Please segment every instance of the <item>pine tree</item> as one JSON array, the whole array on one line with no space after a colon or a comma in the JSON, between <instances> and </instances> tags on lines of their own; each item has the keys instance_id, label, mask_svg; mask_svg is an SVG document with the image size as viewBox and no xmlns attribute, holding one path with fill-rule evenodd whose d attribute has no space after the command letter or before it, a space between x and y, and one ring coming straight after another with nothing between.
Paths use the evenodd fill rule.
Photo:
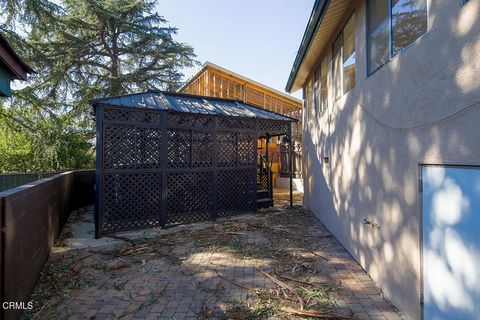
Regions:
<instances>
[{"instance_id":1,"label":"pine tree","mask_svg":"<svg viewBox=\"0 0 480 320\"><path fill-rule=\"evenodd\" d=\"M84 155L92 150L91 142L94 135L92 111L89 102L92 98L149 90L174 90L181 84L182 74L181 69L196 64L193 48L174 39L177 29L168 25L167 21L155 11L155 0L64 0L58 6L46 0L0 0L0 4L7 3L3 12L4 21L9 21L3 28L3 33L22 54L23 58L36 72L25 87L15 91L9 108L0 108L0 124L21 133L23 139L30 139L37 149L25 153L25 157L32 157L31 153L44 152L34 156L35 159L47 158L42 164L27 168L32 171L39 167L58 170L76 163L86 163L89 161L61 160L69 157L64 144L71 140L73 144L81 146L81 151L70 150L72 154ZM31 4L42 3L32 11ZM18 25L22 26L23 34L17 32ZM24 138L25 132L30 132L29 138ZM41 123L42 130L35 129Z\"/></svg>"}]
</instances>

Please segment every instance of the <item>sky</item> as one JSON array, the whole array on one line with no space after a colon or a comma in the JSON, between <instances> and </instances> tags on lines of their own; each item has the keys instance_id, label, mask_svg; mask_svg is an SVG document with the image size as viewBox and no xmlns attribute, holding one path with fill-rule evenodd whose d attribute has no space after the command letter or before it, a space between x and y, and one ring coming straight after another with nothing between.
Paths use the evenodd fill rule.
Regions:
<instances>
[{"instance_id":1,"label":"sky","mask_svg":"<svg viewBox=\"0 0 480 320\"><path fill-rule=\"evenodd\" d=\"M315 0L172 0L158 0L157 9L158 13L164 17L170 25L178 28L177 41L186 43L193 46L198 60L202 63L209 61L237 73L283 92ZM195 73L199 67L183 70L187 79ZM294 96L301 98L301 92L297 91Z\"/></svg>"}]
</instances>

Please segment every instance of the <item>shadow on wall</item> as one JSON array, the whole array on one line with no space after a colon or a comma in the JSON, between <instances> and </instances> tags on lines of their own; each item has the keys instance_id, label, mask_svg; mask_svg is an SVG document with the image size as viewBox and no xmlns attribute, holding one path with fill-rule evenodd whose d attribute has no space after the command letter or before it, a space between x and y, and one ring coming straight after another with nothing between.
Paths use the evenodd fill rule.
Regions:
<instances>
[{"instance_id":1,"label":"shadow on wall","mask_svg":"<svg viewBox=\"0 0 480 320\"><path fill-rule=\"evenodd\" d=\"M424 218L423 222L424 264L425 276L424 280L425 294L425 319L477 319L480 311L480 305L474 301L480 301L480 269L476 266L480 265L480 234L477 229L480 222L480 169L432 166L425 166L422 171L422 178L424 183L423 196Z\"/></svg>"},{"instance_id":2,"label":"shadow on wall","mask_svg":"<svg viewBox=\"0 0 480 320\"><path fill-rule=\"evenodd\" d=\"M420 316L421 254L420 242L421 226L421 200L418 189L420 163L480 164L480 149L478 124L480 117L480 82L474 78L480 73L480 1L472 0L464 7L453 12L451 1L431 1L432 10L429 19L432 30L406 51L396 56L378 72L372 75L339 100L338 106L330 107L326 114L310 117L307 123L307 133L304 137L307 150L305 187L312 195L306 197L306 203L321 219L330 230L382 287L395 304L415 318ZM358 48L357 57L358 80L364 77L366 48ZM330 156L330 164L321 164L325 155ZM365 220L377 224L379 228L364 224Z\"/></svg>"}]
</instances>

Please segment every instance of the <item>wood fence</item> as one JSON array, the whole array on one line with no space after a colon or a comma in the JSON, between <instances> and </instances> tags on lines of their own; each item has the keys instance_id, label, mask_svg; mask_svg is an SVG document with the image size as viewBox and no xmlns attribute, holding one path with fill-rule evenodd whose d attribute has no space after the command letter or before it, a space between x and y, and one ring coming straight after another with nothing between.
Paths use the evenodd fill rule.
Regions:
<instances>
[{"instance_id":1,"label":"wood fence","mask_svg":"<svg viewBox=\"0 0 480 320\"><path fill-rule=\"evenodd\" d=\"M80 171L66 172L5 191L0 193L0 220L1 226L0 249L0 292L1 302L23 302L27 304L31 292L36 282L53 245L72 210L87 205L94 203L94 170ZM6 310L1 308L1 319L17 319L22 315L22 310Z\"/></svg>"}]
</instances>

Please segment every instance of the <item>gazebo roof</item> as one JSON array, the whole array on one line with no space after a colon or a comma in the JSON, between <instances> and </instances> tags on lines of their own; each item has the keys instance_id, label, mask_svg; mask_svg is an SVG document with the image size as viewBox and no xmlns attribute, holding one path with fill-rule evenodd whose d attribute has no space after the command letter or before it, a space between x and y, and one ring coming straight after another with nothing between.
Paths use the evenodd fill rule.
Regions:
<instances>
[{"instance_id":1,"label":"gazebo roof","mask_svg":"<svg viewBox=\"0 0 480 320\"><path fill-rule=\"evenodd\" d=\"M148 91L148 92L109 97L92 100L92 105L107 105L134 108L162 110L199 114L216 115L235 117L246 117L272 120L296 122L298 120L276 113L262 109L238 100L202 96L179 93L175 93L159 91Z\"/></svg>"}]
</instances>

